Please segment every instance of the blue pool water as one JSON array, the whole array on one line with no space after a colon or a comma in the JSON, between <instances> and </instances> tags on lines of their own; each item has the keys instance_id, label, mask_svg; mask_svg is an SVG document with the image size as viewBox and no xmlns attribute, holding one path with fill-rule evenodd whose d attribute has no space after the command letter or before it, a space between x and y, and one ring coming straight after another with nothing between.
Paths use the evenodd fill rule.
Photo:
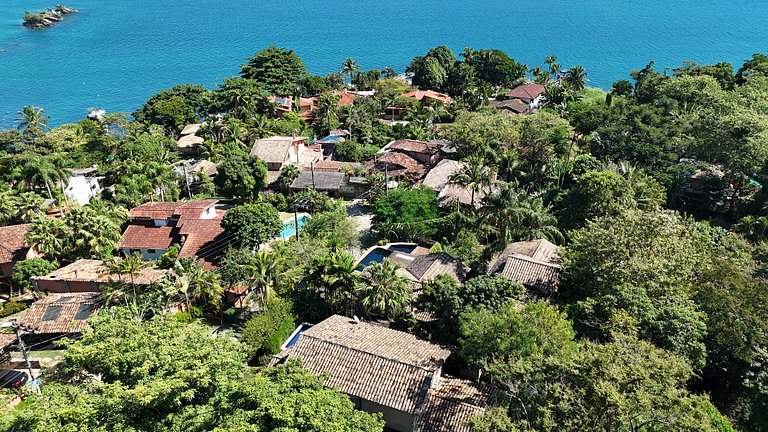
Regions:
<instances>
[{"instance_id":1,"label":"blue pool water","mask_svg":"<svg viewBox=\"0 0 768 432\"><path fill-rule=\"evenodd\" d=\"M653 59L660 68L677 66L686 59L706 63L725 61L740 64L754 52L768 50L768 2L761 0L580 0L418 0L363 1L327 0L134 0L128 1L68 0L63 3L81 10L53 28L33 32L20 26L24 11L53 7L57 0L3 0L0 4L0 128L13 126L17 111L29 103L46 108L52 126L83 118L89 106L130 113L155 92L179 83L191 82L211 86L236 73L246 57L271 44L296 49L312 73L323 74L339 70L344 58L354 57L362 69L392 67L402 72L412 58L441 43L459 52L465 47L502 49L530 66L539 65L547 55L557 54L563 67L581 63L588 71L589 85L605 88Z\"/></svg>"},{"instance_id":2,"label":"blue pool water","mask_svg":"<svg viewBox=\"0 0 768 432\"><path fill-rule=\"evenodd\" d=\"M296 234L296 224L294 219L283 222L283 228L279 237L284 240L290 238ZM299 231L306 224L310 217L306 215L303 215L298 218L298 223Z\"/></svg>"},{"instance_id":3,"label":"blue pool water","mask_svg":"<svg viewBox=\"0 0 768 432\"><path fill-rule=\"evenodd\" d=\"M380 247L377 247L372 250L360 261L359 266L364 267L374 262L381 262L387 257L391 254L391 251Z\"/></svg>"},{"instance_id":4,"label":"blue pool water","mask_svg":"<svg viewBox=\"0 0 768 432\"><path fill-rule=\"evenodd\" d=\"M392 251L397 251L406 253L410 253L414 251L415 250L417 246L415 245L411 245L405 244L407 245L392 245L387 248Z\"/></svg>"}]
</instances>

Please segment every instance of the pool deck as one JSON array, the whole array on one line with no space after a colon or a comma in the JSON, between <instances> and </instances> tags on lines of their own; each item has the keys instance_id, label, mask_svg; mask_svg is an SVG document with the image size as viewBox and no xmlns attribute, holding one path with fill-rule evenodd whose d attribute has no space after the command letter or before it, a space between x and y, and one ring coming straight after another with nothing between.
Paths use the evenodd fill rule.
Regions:
<instances>
[{"instance_id":1,"label":"pool deck","mask_svg":"<svg viewBox=\"0 0 768 432\"><path fill-rule=\"evenodd\" d=\"M373 251L378 248L386 249L395 252L396 250L390 248L398 246L415 246L414 250L407 254L414 255L423 255L428 254L429 250L420 246L416 243L410 242L395 242L391 243L388 243L384 245L375 245L367 249L357 258L355 262L355 266L357 266Z\"/></svg>"}]
</instances>

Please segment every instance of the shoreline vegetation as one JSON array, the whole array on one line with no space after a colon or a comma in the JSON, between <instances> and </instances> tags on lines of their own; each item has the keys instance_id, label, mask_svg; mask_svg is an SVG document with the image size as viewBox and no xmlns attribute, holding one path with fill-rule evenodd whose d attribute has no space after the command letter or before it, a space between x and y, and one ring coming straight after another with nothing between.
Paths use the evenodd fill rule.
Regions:
<instances>
[{"instance_id":1,"label":"shoreline vegetation","mask_svg":"<svg viewBox=\"0 0 768 432\"><path fill-rule=\"evenodd\" d=\"M50 8L38 13L32 13L28 11L25 12L24 17L23 25L28 28L33 29L40 29L54 26L56 23L63 21L65 15L79 12L78 10L70 8L60 4L56 4L54 9L50 9Z\"/></svg>"}]
</instances>

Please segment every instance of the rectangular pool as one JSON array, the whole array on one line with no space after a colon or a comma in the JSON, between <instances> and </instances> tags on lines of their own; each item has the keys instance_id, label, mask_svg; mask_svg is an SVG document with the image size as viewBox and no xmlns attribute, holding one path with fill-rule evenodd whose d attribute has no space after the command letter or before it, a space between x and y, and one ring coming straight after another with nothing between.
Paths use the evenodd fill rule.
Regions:
<instances>
[{"instance_id":1,"label":"rectangular pool","mask_svg":"<svg viewBox=\"0 0 768 432\"><path fill-rule=\"evenodd\" d=\"M280 235L281 239L285 240L295 235L296 233L296 222L294 219L290 219L283 222L283 228ZM298 229L300 230L307 222L311 217L308 215L302 215L298 217Z\"/></svg>"}]
</instances>

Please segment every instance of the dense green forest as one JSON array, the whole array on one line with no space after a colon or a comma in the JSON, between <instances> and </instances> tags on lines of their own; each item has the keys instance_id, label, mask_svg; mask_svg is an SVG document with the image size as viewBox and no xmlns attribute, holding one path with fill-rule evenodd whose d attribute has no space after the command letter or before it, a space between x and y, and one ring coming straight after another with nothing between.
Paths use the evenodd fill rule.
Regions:
<instances>
[{"instance_id":1,"label":"dense green forest","mask_svg":"<svg viewBox=\"0 0 768 432\"><path fill-rule=\"evenodd\" d=\"M118 113L49 129L44 109L28 105L19 112L18 129L0 131L0 224L31 223L27 238L43 256L23 262L10 294L28 293L28 278L82 258L106 259L120 272L133 272L148 264L131 257L118 257L115 250L130 209L145 202L216 197L234 203L222 225L234 239L217 271L209 272L171 253L152 265L173 269L173 277L143 292L117 285L107 295L110 305L81 339L69 343L62 366L48 378L43 393L0 415L2 430L373 431L383 427L378 417L354 411L352 403L295 364L273 369L261 368L298 322L317 322L334 313L400 321L416 334L454 347L455 367L479 367L501 392L495 407L471 422L475 431L768 431L768 196L763 187L768 181L768 55L756 54L741 66L685 64L675 69L657 69L652 61L604 91L588 88L588 72L579 66L564 67L552 56L536 67L525 66L498 50L464 50L458 56L445 46L415 57L406 71L410 83L392 69L361 71L353 59L345 60L339 72L322 77L311 75L295 52L271 46L247 59L239 76L226 79L214 89L186 83L157 93L130 116ZM403 182L390 191L382 172L357 172L369 180L365 200L372 212L374 241L412 241L459 258L473 270L463 285L441 276L426 284L417 307L438 317L435 326L418 323L410 316L411 291L388 260L357 273L352 252L361 241L343 203L314 191L292 192L287 188L299 170L286 168L269 191L266 165L248 154L255 140L272 135L322 136L343 127L351 136L336 148L335 159L350 163L370 160L381 147L395 139L448 140L466 167L450 180L483 197L479 206L440 206L435 191ZM490 258L511 242L542 238L557 243L564 268L557 293L545 298L529 294L520 285L486 273ZM252 282L266 295L259 313L245 318L239 343L212 337L193 319L202 314L229 320L240 312L221 303L224 288ZM203 121L198 157L218 164L216 176L198 175L192 190L171 166L182 158L174 144L185 125ZM105 190L101 197L57 217L49 211L67 204L61 185L76 168L96 166ZM530 114L510 115L488 105L525 81L544 85L541 108ZM292 212L298 203L313 216L300 237L254 254L252 249L281 230L277 211ZM318 97L312 122L293 111L276 117L273 96ZM424 106L402 95L414 87L450 94L453 103ZM159 313L182 290L196 306L189 315L166 317ZM340 108L337 90L376 91ZM402 111L402 122L383 122L392 106Z\"/></svg>"}]
</instances>

